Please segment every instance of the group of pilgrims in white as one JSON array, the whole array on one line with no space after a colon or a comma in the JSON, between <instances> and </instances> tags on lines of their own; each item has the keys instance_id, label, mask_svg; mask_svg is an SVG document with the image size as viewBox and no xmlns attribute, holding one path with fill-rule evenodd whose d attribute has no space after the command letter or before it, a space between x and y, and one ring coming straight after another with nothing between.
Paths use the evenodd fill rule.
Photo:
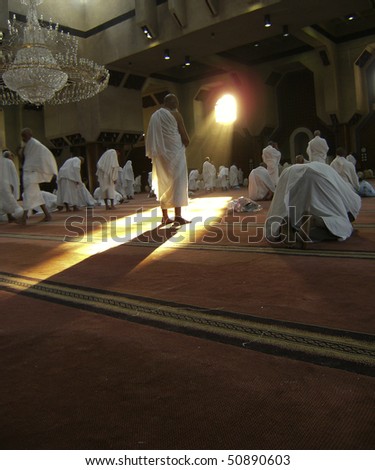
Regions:
<instances>
[{"instance_id":1,"label":"group of pilgrims in white","mask_svg":"<svg viewBox=\"0 0 375 470\"><path fill-rule=\"evenodd\" d=\"M300 247L307 241L337 240L342 241L350 237L354 231L352 223L358 215L361 207L361 197L375 197L375 191L372 185L364 179L366 175L362 172L356 172L356 158L341 147L336 148L335 158L328 158L329 147L326 140L320 135L320 131L316 130L313 137L308 143L306 150L307 159L302 155L296 155L294 164L280 165L281 155L276 142L270 141L262 152L262 163L250 172L248 182L248 196L253 201L271 200L265 224L267 240L273 242L281 242L287 246ZM367 170L367 177L373 177L372 170Z\"/></svg>"},{"instance_id":2,"label":"group of pilgrims in white","mask_svg":"<svg viewBox=\"0 0 375 470\"><path fill-rule=\"evenodd\" d=\"M127 161L123 168L119 165L118 152L114 149L106 150L98 160L96 174L98 185L92 195L82 180L81 169L84 158L80 156L73 156L67 159L58 170L55 157L47 147L32 136L32 129L24 129L21 133L23 144L22 184L23 188L22 201L20 205L20 182L19 173L13 161L14 156L10 150L3 150L0 160L0 216L2 220L24 224L33 213L44 213L43 221L47 222L51 220L51 212L64 210L68 212L78 210L83 207L105 206L106 210L113 210L116 205L134 199L134 193L141 193L141 174L135 178L131 160ZM40 190L40 183L49 183L56 177L57 188L51 192Z\"/></svg>"},{"instance_id":3,"label":"group of pilgrims in white","mask_svg":"<svg viewBox=\"0 0 375 470\"><path fill-rule=\"evenodd\" d=\"M193 194L197 191L203 190L207 191L237 189L243 186L248 187L248 198L241 197L238 204L229 204L240 212L248 210L259 210L260 206L250 202L271 201L265 226L268 241L283 241L288 246L302 245L302 239L295 236L302 227L303 236L310 241L319 241L327 239L346 240L353 232L352 222L358 215L361 205L361 197L375 197L375 188L365 178L373 178L372 170L356 171L357 160L353 154L347 154L344 148L338 147L334 158L328 163L329 147L325 139L321 137L320 131L316 130L306 149L307 159L302 155L297 155L293 164L287 163L281 164L281 153L276 142L271 141L263 148L260 165L251 170L247 178L243 178L243 171L234 164L228 167L222 166L217 170L210 158L206 158L203 164L201 174L196 168L189 172L189 191ZM309 214L308 234L305 223Z\"/></svg>"},{"instance_id":4,"label":"group of pilgrims in white","mask_svg":"<svg viewBox=\"0 0 375 470\"><path fill-rule=\"evenodd\" d=\"M187 172L186 163L181 165L181 177L172 157L168 163L173 172L165 172L160 158L153 158L153 173L149 173L149 195L158 197L163 211L163 222L170 222L166 210L171 204L163 202L178 180L178 187L187 186L189 196L193 197L198 192L225 191L247 187L249 201L271 201L265 224L267 239L272 242L283 241L292 246L289 235L300 231L308 218L309 241L318 241L326 239L346 240L353 232L352 224L361 209L361 197L375 197L375 189L365 178L374 176L356 171L356 158L340 147L336 149L336 156L328 163L329 147L325 139L320 136L320 131L315 131L314 136L308 143L306 151L307 159L302 155L296 156L293 164L280 165L281 155L277 143L270 141L262 151L262 160L258 167L251 170L246 179L242 171L235 163L227 167L223 165L217 169L208 156L203 163L201 172L196 169L191 170L188 177L182 175ZM114 209L116 204L133 199L136 192L141 192L140 175L136 179L129 159L121 169L118 159L118 152L114 149L106 150L96 163L98 185L92 196L81 179L81 168L84 158L79 156L68 158L58 170L55 158L49 149L33 137L31 129L25 129L21 132L24 160L22 171L23 185L22 206L20 202L20 181L10 150L3 151L0 161L0 208L2 220L24 224L31 213L44 213L44 221L51 221L51 212L55 210L77 210L81 207L103 205L108 210ZM166 137L160 138L163 124L159 114L155 113L147 140L147 154L153 156L152 145L159 154L168 143ZM177 209L177 216L184 224L189 222L181 218L180 207L187 205L186 190L180 190L176 193L185 195L172 203ZM40 183L51 181L56 175L57 189L54 194L40 190ZM162 196L158 190L159 186L164 188ZM168 118L170 113L162 109ZM154 188L151 181L155 175ZM173 127L178 127L173 118ZM178 142L180 134L176 131Z\"/></svg>"}]
</instances>

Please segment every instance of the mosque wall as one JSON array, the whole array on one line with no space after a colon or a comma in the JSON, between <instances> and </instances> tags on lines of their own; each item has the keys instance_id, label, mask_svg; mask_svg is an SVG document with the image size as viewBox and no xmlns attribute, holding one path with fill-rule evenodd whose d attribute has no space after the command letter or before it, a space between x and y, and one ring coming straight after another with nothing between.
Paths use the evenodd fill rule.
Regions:
<instances>
[{"instance_id":1,"label":"mosque wall","mask_svg":"<svg viewBox=\"0 0 375 470\"><path fill-rule=\"evenodd\" d=\"M143 130L142 111L142 101L140 91L113 87L110 86L100 94L92 98L81 102L55 106L45 106L44 114L45 118L46 138L51 139L57 137L79 133L89 142L96 141L100 133L105 131L116 132L140 132Z\"/></svg>"}]
</instances>

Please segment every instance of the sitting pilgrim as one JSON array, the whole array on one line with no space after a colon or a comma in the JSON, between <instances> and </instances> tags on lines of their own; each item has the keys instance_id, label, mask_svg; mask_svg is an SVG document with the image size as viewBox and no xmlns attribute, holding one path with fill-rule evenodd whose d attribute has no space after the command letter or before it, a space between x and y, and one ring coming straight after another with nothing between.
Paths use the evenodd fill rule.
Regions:
<instances>
[{"instance_id":1,"label":"sitting pilgrim","mask_svg":"<svg viewBox=\"0 0 375 470\"><path fill-rule=\"evenodd\" d=\"M259 166L251 171L248 180L248 192L249 198L255 201L271 200L275 191L275 183L271 178L267 170L267 164L262 161Z\"/></svg>"},{"instance_id":2,"label":"sitting pilgrim","mask_svg":"<svg viewBox=\"0 0 375 470\"><path fill-rule=\"evenodd\" d=\"M367 181L364 178L364 173L362 172L358 172L359 186L358 194L362 197L375 197L375 190L373 186Z\"/></svg>"},{"instance_id":3,"label":"sitting pilgrim","mask_svg":"<svg viewBox=\"0 0 375 470\"><path fill-rule=\"evenodd\" d=\"M358 215L361 205L361 199L351 187L334 169L324 163L316 162L311 162L307 164L296 164L286 169L282 174L278 183L267 217L265 227L267 240L271 242L279 242L286 246L293 247L303 246L304 242L318 241L331 239L343 241L351 236L353 232L352 222Z\"/></svg>"},{"instance_id":4,"label":"sitting pilgrim","mask_svg":"<svg viewBox=\"0 0 375 470\"><path fill-rule=\"evenodd\" d=\"M332 161L330 165L342 178L345 181L351 185L355 191L359 191L359 182L358 177L356 173L355 168L352 163L348 161L345 157L346 153L344 148L340 147L336 149L336 158Z\"/></svg>"},{"instance_id":5,"label":"sitting pilgrim","mask_svg":"<svg viewBox=\"0 0 375 470\"><path fill-rule=\"evenodd\" d=\"M197 191L199 188L198 183L199 175L199 171L196 169L192 169L189 174L188 181L188 190L191 191Z\"/></svg>"}]
</instances>

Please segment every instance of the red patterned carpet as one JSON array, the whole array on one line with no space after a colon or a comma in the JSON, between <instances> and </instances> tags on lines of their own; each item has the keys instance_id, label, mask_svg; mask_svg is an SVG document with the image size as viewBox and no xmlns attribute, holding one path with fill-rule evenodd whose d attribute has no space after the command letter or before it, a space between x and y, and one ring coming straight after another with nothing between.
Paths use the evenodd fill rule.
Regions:
<instances>
[{"instance_id":1,"label":"red patterned carpet","mask_svg":"<svg viewBox=\"0 0 375 470\"><path fill-rule=\"evenodd\" d=\"M309 244L304 251L271 247L261 236L269 203L263 203L261 212L237 216L226 211L229 199L245 194L245 190L229 193L199 194L192 200L186 214L194 223L179 229L159 228L155 201L139 194L134 201L107 212L103 208L72 214L54 213L52 223L39 223L41 216L33 216L26 227L4 223L0 224L1 276L1 319L0 346L3 389L0 400L0 443L7 449L240 449L253 448L370 449L374 447L375 324L371 288L374 283L375 199L365 199L352 236L348 241Z\"/></svg>"}]
</instances>

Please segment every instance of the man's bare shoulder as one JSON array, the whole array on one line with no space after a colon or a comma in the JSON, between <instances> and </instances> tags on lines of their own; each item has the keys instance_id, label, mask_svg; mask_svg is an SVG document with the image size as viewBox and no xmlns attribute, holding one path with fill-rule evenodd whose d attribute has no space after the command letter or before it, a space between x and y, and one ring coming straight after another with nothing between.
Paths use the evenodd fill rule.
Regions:
<instances>
[{"instance_id":1,"label":"man's bare shoulder","mask_svg":"<svg viewBox=\"0 0 375 470\"><path fill-rule=\"evenodd\" d=\"M171 114L175 117L177 121L183 121L182 115L180 113L177 109L175 110L170 110Z\"/></svg>"}]
</instances>

